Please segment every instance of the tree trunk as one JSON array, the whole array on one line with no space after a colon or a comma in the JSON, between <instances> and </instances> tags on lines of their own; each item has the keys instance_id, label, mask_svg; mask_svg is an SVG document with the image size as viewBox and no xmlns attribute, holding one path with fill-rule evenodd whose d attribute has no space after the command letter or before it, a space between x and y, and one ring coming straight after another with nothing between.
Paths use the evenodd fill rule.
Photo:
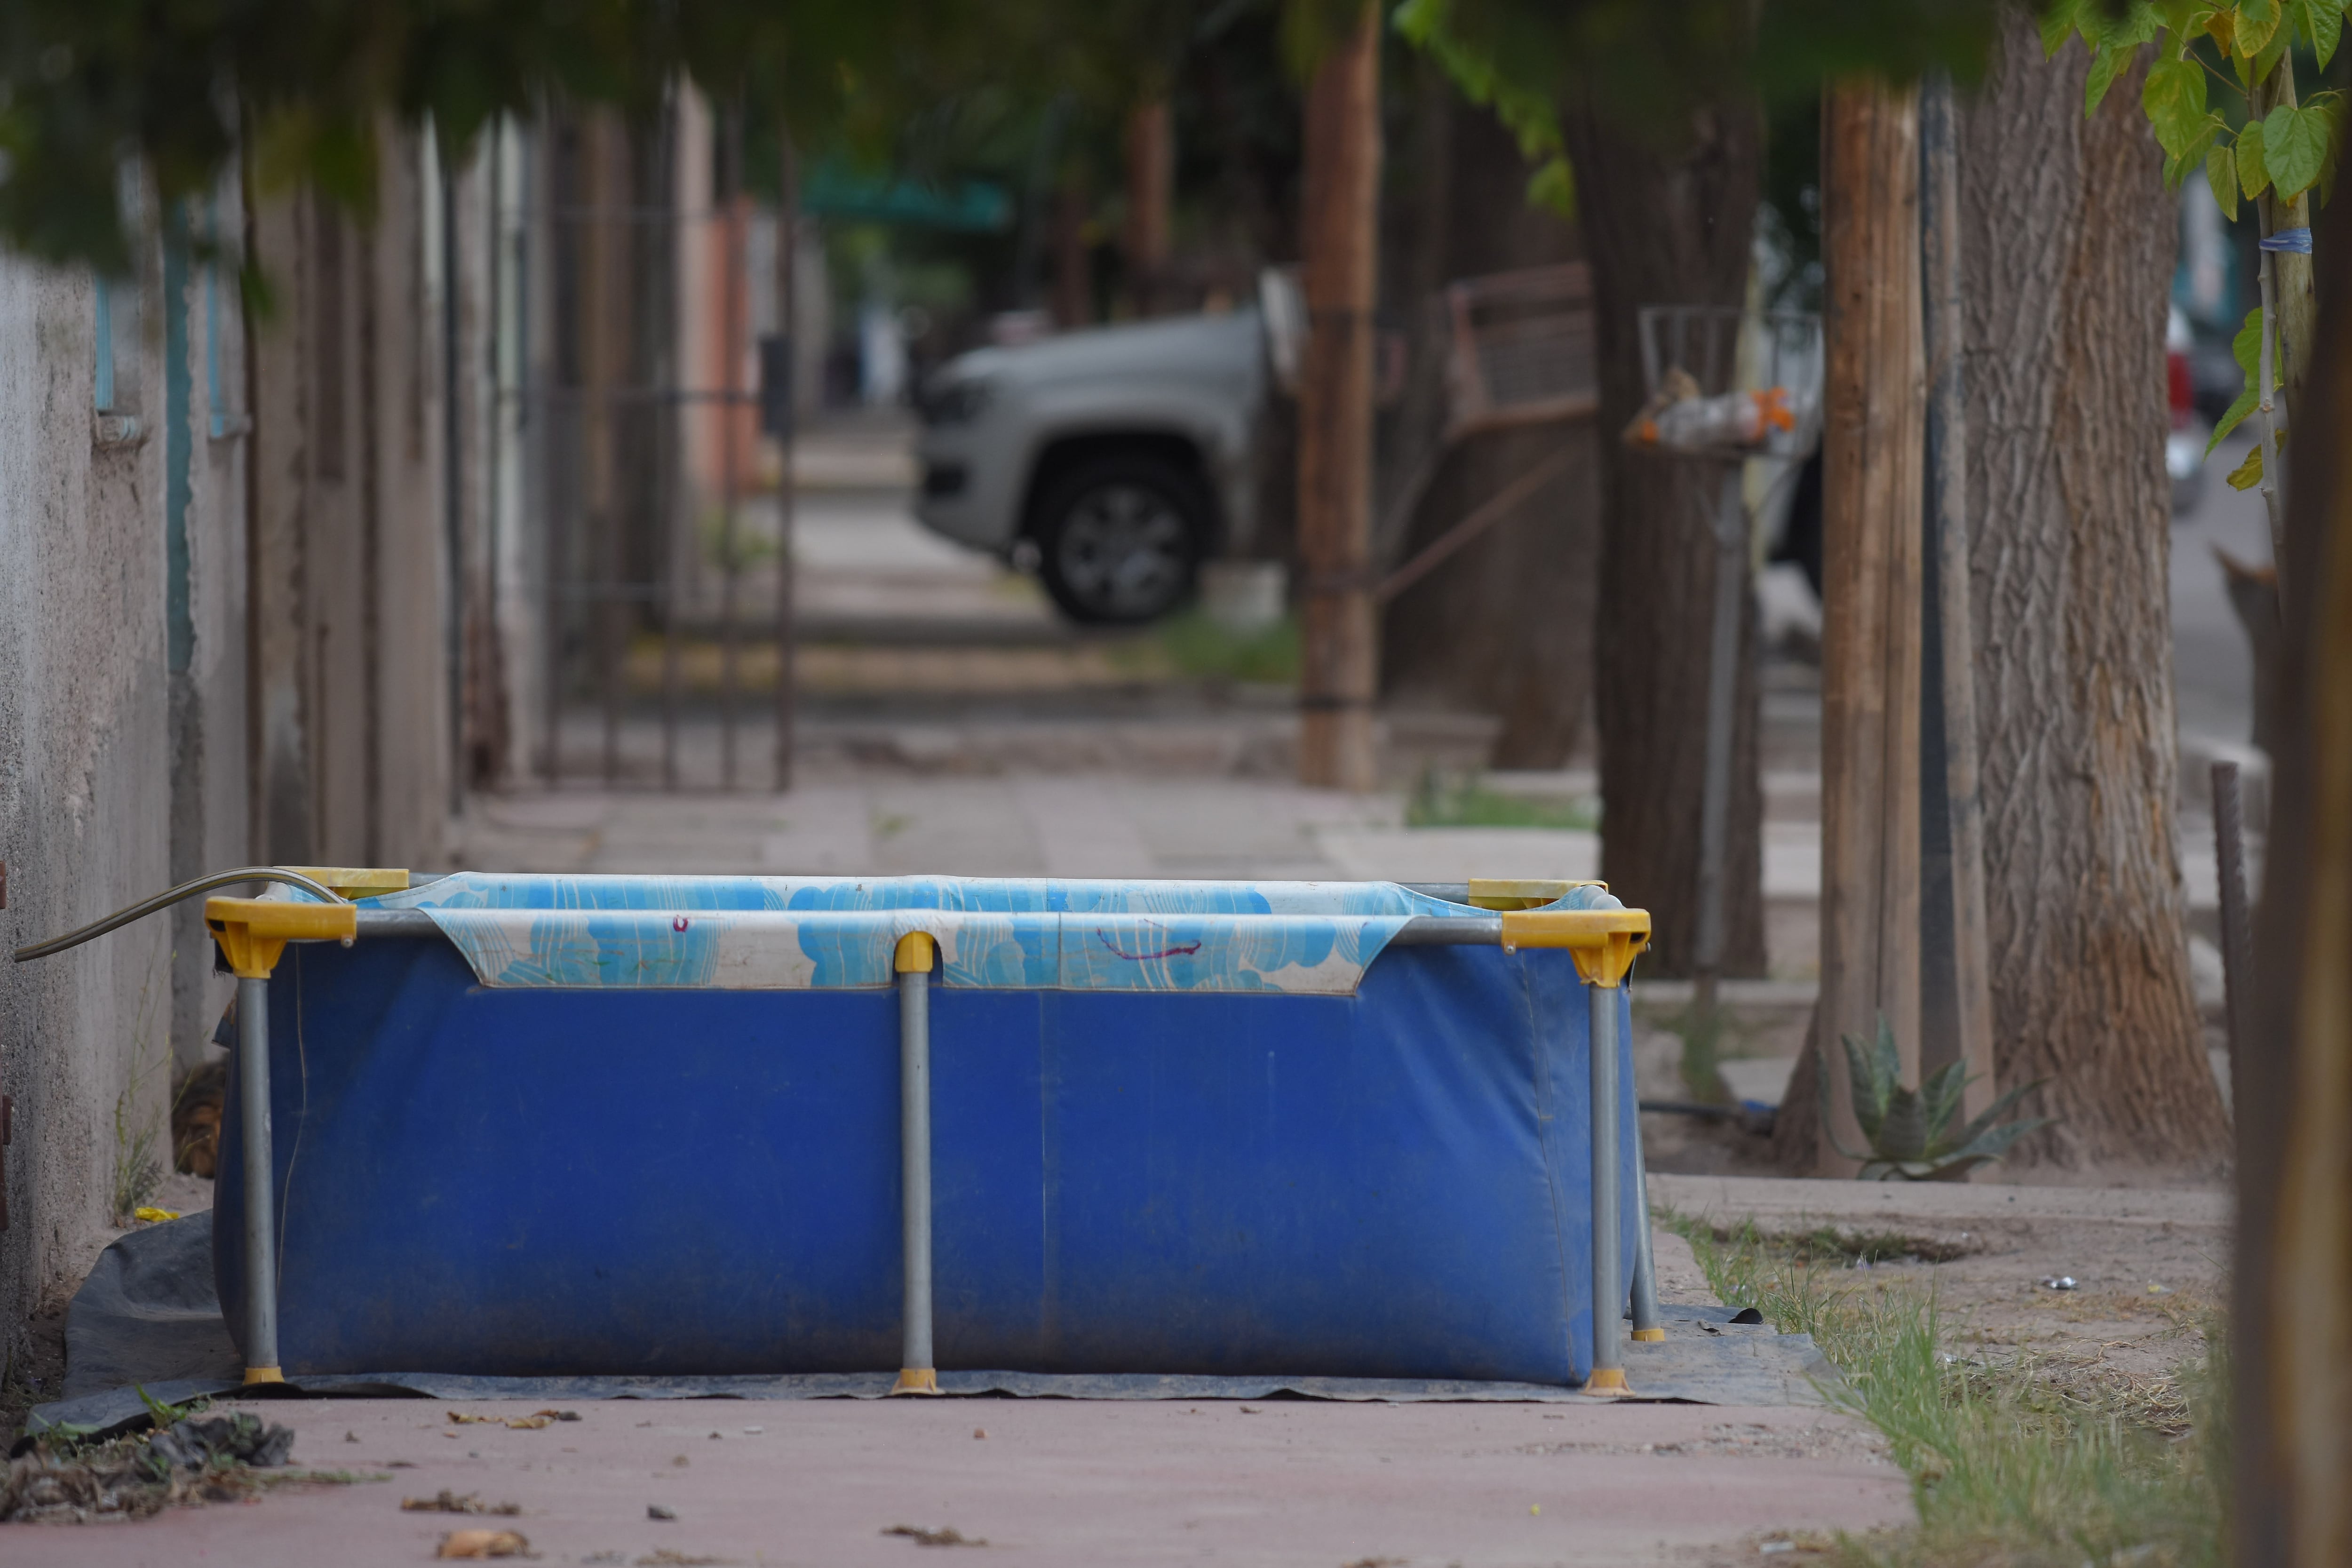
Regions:
<instances>
[{"instance_id":1,"label":"tree trunk","mask_svg":"<svg viewBox=\"0 0 2352 1568\"><path fill-rule=\"evenodd\" d=\"M1124 149L1127 204L1122 245L1131 313L1141 318L1158 315L1165 309L1166 270L1170 249L1173 169L1172 120L1164 96L1138 105L1129 115Z\"/></svg>"},{"instance_id":2,"label":"tree trunk","mask_svg":"<svg viewBox=\"0 0 2352 1568\"><path fill-rule=\"evenodd\" d=\"M2341 1370L2352 1357L2352 490L2344 456L2352 447L2352 226L2340 202L2322 216L2315 258L2321 282L2319 346L2298 418L2303 430L2290 497L2282 688L2288 721L2281 727L2263 901L2257 921L2255 1025L2234 1059L2239 1187L2231 1388L2235 1477L2233 1562L2295 1568L2352 1562L2352 1396Z\"/></svg>"},{"instance_id":3,"label":"tree trunk","mask_svg":"<svg viewBox=\"0 0 2352 1568\"><path fill-rule=\"evenodd\" d=\"M1718 495L1717 470L1630 451L1616 437L1644 400L1637 309L1650 303L1742 304L1745 295L1762 155L1760 116L1745 104L1717 107L1696 115L1683 150L1664 154L1588 107L1563 116L1594 286L1604 505L1594 664L1594 707L1601 754L1603 874L1622 899L1651 910L1657 929L1643 966L1652 975L1687 974L1694 948L1714 563L1710 515ZM1744 595L1725 888L1725 973L1761 973L1764 965L1754 598Z\"/></svg>"},{"instance_id":4,"label":"tree trunk","mask_svg":"<svg viewBox=\"0 0 2352 1568\"><path fill-rule=\"evenodd\" d=\"M1377 268L1377 207L1381 155L1379 101L1380 10L1368 3L1349 33L1335 42L1316 69L1306 106L1302 272L1311 322L1299 395L1298 528L1302 568L1300 782L1361 792L1376 784L1371 705L1376 687L1375 617L1370 580L1373 311Z\"/></svg>"},{"instance_id":5,"label":"tree trunk","mask_svg":"<svg viewBox=\"0 0 2352 1568\"><path fill-rule=\"evenodd\" d=\"M1557 768L1566 763L1588 718L1591 680L1599 467L1591 421L1489 430L1468 437L1442 463L1393 557L1405 561L1569 443L1576 449L1570 468L1527 498L1488 532L1389 605L1381 625L1382 688L1391 700L1496 713L1504 721L1488 762L1498 768ZM1395 417L1398 473L1419 461L1443 419L1451 331L1428 313L1431 299L1452 279L1577 260L1581 248L1573 224L1527 201L1528 165L1502 124L1441 80L1415 100L1420 158L1412 187L1418 195L1390 229L1391 256L1404 255L1391 309L1419 328L1412 384Z\"/></svg>"},{"instance_id":6,"label":"tree trunk","mask_svg":"<svg viewBox=\"0 0 2352 1568\"><path fill-rule=\"evenodd\" d=\"M1894 1033L1907 1083L1918 1084L1921 618L1925 389L1922 331L1916 91L1855 81L1831 88L1824 103L1822 204L1826 289L1823 472L1821 980L1816 1034L1840 1061L1843 1038L1872 1042L1882 1024ZM1847 1072L1829 1073L1831 1122L1818 1128L1818 1169L1824 1174L1852 1174L1858 1166L1839 1149L1863 1149Z\"/></svg>"},{"instance_id":7,"label":"tree trunk","mask_svg":"<svg viewBox=\"0 0 2352 1568\"><path fill-rule=\"evenodd\" d=\"M2183 894L2174 837L2177 755L2168 623L2168 490L2161 452L2167 421L2163 337L2176 230L2135 77L2118 80L2095 117L2081 110L2088 55L2077 40L2045 63L2031 18L2011 15L1993 71L1963 114L1959 154L1968 300L1966 324L1975 636L1996 1058L2003 1085L2050 1078L2023 1110L2064 1120L2021 1143L2015 1158L2074 1165L2115 1162L2212 1165L2226 1150L2227 1131L2189 984Z\"/></svg>"}]
</instances>

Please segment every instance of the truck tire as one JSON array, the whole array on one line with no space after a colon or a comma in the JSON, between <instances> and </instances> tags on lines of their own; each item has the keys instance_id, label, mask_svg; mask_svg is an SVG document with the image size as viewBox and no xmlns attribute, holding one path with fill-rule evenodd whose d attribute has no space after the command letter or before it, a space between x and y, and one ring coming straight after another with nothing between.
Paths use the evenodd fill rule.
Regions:
<instances>
[{"instance_id":1,"label":"truck tire","mask_svg":"<svg viewBox=\"0 0 2352 1568\"><path fill-rule=\"evenodd\" d=\"M1033 531L1038 547L1040 577L1048 594L1066 618L1085 625L1136 625L1157 619L1189 599L1209 537L1211 500L1197 475L1148 451L1108 454L1085 462L1054 479L1041 499Z\"/></svg>"}]
</instances>

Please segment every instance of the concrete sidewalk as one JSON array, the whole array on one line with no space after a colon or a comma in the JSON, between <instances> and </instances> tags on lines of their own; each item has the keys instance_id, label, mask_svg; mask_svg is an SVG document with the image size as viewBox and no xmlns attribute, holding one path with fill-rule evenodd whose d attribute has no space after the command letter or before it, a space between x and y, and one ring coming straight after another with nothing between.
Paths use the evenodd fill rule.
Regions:
<instances>
[{"instance_id":1,"label":"concrete sidewalk","mask_svg":"<svg viewBox=\"0 0 2352 1568\"><path fill-rule=\"evenodd\" d=\"M1908 1484L1870 1429L1828 1411L1663 1405L1358 1405L1293 1401L1165 1403L964 1400L769 1404L614 1402L577 1405L581 1419L530 1431L450 1422L451 1405L418 1401L270 1402L262 1413L296 1427L295 1465L387 1476L354 1486L282 1491L252 1505L181 1510L133 1526L0 1528L0 1557L16 1568L64 1564L392 1564L428 1561L445 1531L484 1526L517 1529L546 1563L904 1565L933 1555L890 1528L950 1529L989 1543L984 1563L1099 1568L1109 1563L1479 1565L1655 1563L1789 1530L1863 1530L1910 1518ZM512 1520L402 1511L400 1500L444 1490L521 1505ZM463 1414L529 1415L530 1405L467 1405Z\"/></svg>"}]
</instances>

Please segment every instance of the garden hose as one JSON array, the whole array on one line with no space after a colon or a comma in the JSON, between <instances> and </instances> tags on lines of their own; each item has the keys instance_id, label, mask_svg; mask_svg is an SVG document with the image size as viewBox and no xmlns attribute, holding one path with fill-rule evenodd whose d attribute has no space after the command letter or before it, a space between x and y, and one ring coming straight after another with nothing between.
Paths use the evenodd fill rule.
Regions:
<instances>
[{"instance_id":1,"label":"garden hose","mask_svg":"<svg viewBox=\"0 0 2352 1568\"><path fill-rule=\"evenodd\" d=\"M344 904L351 901L311 877L274 867L247 867L214 873L173 887L74 931L15 951L14 961L21 963L66 951L185 899L224 887L252 881L271 881L297 888L324 901Z\"/></svg>"}]
</instances>

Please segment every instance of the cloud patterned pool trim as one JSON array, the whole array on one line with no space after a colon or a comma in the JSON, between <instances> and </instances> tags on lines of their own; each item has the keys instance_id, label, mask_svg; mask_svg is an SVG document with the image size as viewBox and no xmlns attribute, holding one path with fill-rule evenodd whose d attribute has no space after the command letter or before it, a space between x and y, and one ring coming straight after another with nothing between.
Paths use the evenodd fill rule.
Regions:
<instances>
[{"instance_id":1,"label":"cloud patterned pool trim","mask_svg":"<svg viewBox=\"0 0 2352 1568\"><path fill-rule=\"evenodd\" d=\"M931 934L940 944L940 981L947 985L1009 989L1249 992L1349 995L1408 915L1187 914L1162 915L892 910L783 911L442 908L428 910L484 984L495 987L790 989L881 988L893 983L893 954L898 938L917 930Z\"/></svg>"}]
</instances>

